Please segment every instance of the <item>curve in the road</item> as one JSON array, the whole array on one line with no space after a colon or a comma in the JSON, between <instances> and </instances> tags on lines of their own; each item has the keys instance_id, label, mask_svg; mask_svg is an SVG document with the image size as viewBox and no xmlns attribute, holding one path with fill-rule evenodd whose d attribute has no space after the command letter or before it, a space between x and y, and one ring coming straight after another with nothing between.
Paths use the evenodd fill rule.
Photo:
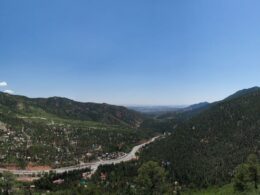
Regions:
<instances>
[{"instance_id":1,"label":"curve in the road","mask_svg":"<svg viewBox=\"0 0 260 195\"><path fill-rule=\"evenodd\" d=\"M30 176L37 175L45 173L49 173L50 171L58 173L63 173L69 171L78 170L82 170L86 168L90 168L91 170L91 172L93 175L100 165L101 165L120 164L118 163L130 161L136 158L136 153L141 150L140 149L149 144L153 142L161 136L157 136L155 137L154 137L148 141L142 144L138 145L134 147L133 148L130 153L127 154L122 157L117 158L117 159L101 161L94 162L81 164L82 165L77 165L73 166L60 168L48 170L11 170L0 168L0 172L8 171L18 176Z\"/></svg>"}]
</instances>

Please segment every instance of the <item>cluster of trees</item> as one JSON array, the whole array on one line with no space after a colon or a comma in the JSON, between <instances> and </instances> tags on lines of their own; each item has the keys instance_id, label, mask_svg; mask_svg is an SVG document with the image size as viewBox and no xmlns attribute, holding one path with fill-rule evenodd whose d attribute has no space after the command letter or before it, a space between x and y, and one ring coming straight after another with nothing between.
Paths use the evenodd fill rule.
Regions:
<instances>
[{"instance_id":1,"label":"cluster of trees","mask_svg":"<svg viewBox=\"0 0 260 195\"><path fill-rule=\"evenodd\" d=\"M169 174L163 166L158 163L153 161L149 161L142 163L139 161L133 161L126 163L122 163L118 165L109 165L100 167L97 172L94 176L92 180L99 189L104 194L117 194L140 195L155 195L180 194L181 189L178 182L170 182L169 178ZM101 173L107 174L106 180L101 180L100 177Z\"/></svg>"},{"instance_id":2,"label":"cluster of trees","mask_svg":"<svg viewBox=\"0 0 260 195\"><path fill-rule=\"evenodd\" d=\"M179 192L177 188L173 191L174 190L171 186L171 184L167 182L166 178L166 173L165 169L161 167L158 163L152 161L148 161L148 162L142 165L138 170L138 175L136 180L137 184L137 194L148 195L149 195L172 194L174 194L172 193L178 194Z\"/></svg>"},{"instance_id":3,"label":"cluster of trees","mask_svg":"<svg viewBox=\"0 0 260 195\"><path fill-rule=\"evenodd\" d=\"M14 191L14 187L16 183L15 180L15 176L12 174L8 172L3 172L3 174L0 174L0 194L7 195L16 193Z\"/></svg>"},{"instance_id":4,"label":"cluster of trees","mask_svg":"<svg viewBox=\"0 0 260 195\"><path fill-rule=\"evenodd\" d=\"M34 182L35 189L31 189L29 184L18 184L15 180L14 175L8 172L2 173L0 181L0 194L10 195L13 194L39 194L48 192L51 195L97 195L101 194L108 195L118 194L135 195L179 195L181 188L177 182L171 184L168 181L168 174L166 170L156 162L150 161L142 164L136 160L131 162L123 163L116 165L109 165L101 166L92 178L87 180L82 179L82 173L91 171L89 169L76 171L72 171L61 174L50 173L44 175L41 179ZM53 181L60 179L64 182L60 184L54 184ZM100 177L101 173L106 174L105 178Z\"/></svg>"},{"instance_id":5,"label":"cluster of trees","mask_svg":"<svg viewBox=\"0 0 260 195\"><path fill-rule=\"evenodd\" d=\"M72 188L77 187L80 182L82 178L82 173L90 172L90 169L87 168L83 170L79 170L69 171L61 174L53 173L55 172L50 172L48 175L47 173L40 179L35 181L34 183L37 189L40 190L45 190L56 191L64 189L68 189ZM56 180L63 180L63 182L62 183L58 185L52 182Z\"/></svg>"},{"instance_id":6,"label":"cluster of trees","mask_svg":"<svg viewBox=\"0 0 260 195\"><path fill-rule=\"evenodd\" d=\"M235 191L239 191L242 192L247 190L252 184L255 189L258 189L258 186L260 182L260 165L259 160L257 155L253 154L252 154L250 155L249 155L246 162L242 164L241 164L235 169L235 173L233 181L234 189Z\"/></svg>"},{"instance_id":7,"label":"cluster of trees","mask_svg":"<svg viewBox=\"0 0 260 195\"><path fill-rule=\"evenodd\" d=\"M182 194L182 188L178 182L172 180L172 174L167 169L167 163L160 164L153 161L149 161L142 164L140 161L130 161L132 162L123 163L116 165L107 165L101 166L92 178L84 181L82 185L82 173L91 171L89 169L77 171L73 171L61 174L57 174L53 173L47 174L39 180L34 182L36 189L30 189L30 187L26 185L20 186L15 182L15 177L10 173L6 172L1 175L0 184L0 194L25 194L44 193L48 191L50 195L97 195L101 194L108 195L118 194L135 195L178 195ZM233 179L234 192L243 192L247 193L253 186L256 190L258 188L260 176L260 166L258 158L256 154L250 154L247 159L246 162L240 165L235 169ZM55 184L52 182L58 179L62 179L65 182L61 184ZM104 178L100 177L101 173L107 176ZM15 187L20 190L15 191Z\"/></svg>"}]
</instances>

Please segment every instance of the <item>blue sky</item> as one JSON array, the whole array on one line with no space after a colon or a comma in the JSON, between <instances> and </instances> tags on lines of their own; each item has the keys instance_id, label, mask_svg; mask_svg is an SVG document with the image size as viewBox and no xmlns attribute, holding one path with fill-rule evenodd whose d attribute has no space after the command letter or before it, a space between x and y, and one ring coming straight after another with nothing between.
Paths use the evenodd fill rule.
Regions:
<instances>
[{"instance_id":1,"label":"blue sky","mask_svg":"<svg viewBox=\"0 0 260 195\"><path fill-rule=\"evenodd\" d=\"M76 0L0 0L0 82L6 82L8 86L0 85L0 90L11 90L18 94L34 97L62 96L86 102L105 102L115 104L147 104L166 105L189 104L205 101L213 101L221 99L240 89L260 85L260 28L259 24L260 16L260 1L256 0L145 0Z\"/></svg>"}]
</instances>

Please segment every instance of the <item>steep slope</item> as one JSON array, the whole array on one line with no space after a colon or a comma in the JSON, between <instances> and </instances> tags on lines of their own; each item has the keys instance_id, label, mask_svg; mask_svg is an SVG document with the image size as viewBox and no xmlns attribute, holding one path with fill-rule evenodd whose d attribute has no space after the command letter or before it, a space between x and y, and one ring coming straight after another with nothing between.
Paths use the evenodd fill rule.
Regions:
<instances>
[{"instance_id":1,"label":"steep slope","mask_svg":"<svg viewBox=\"0 0 260 195\"><path fill-rule=\"evenodd\" d=\"M236 95L223 101L214 104L208 109L177 128L173 135L154 144L142 153L143 160L153 159L162 162L167 162L168 167L173 178L178 180L185 184L193 186L194 185L202 187L214 184L222 184L230 181L234 168L245 160L249 153L259 153L260 143L260 89L250 90L248 91L244 90L242 94Z\"/></svg>"},{"instance_id":2,"label":"steep slope","mask_svg":"<svg viewBox=\"0 0 260 195\"><path fill-rule=\"evenodd\" d=\"M260 87L256 87L258 86L247 89L244 89L237 92L226 98L225 100L229 100L243 96L248 94L256 92L260 90Z\"/></svg>"}]
</instances>

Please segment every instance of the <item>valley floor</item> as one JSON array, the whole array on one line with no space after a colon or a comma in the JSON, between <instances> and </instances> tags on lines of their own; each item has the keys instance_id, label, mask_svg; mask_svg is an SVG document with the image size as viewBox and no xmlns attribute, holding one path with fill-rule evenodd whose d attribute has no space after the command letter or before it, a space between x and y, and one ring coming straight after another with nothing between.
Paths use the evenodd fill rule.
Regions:
<instances>
[{"instance_id":1,"label":"valley floor","mask_svg":"<svg viewBox=\"0 0 260 195\"><path fill-rule=\"evenodd\" d=\"M136 158L137 157L136 154L145 146L153 142L161 136L156 136L146 141L141 144L135 146L129 153L124 155L124 156L116 158L117 159L106 160L94 161L96 162L82 164L73 166L60 168L56 169L48 170L43 169L31 170L11 170L1 169L0 167L0 172L9 171L14 174L20 176L25 177L23 176L30 176L25 179L31 178L29 177L32 176L38 175L45 172L47 173L51 171L53 171L60 174L68 171L81 170L83 170L89 167L92 171L91 170L91 174L94 174L98 167L98 166L103 165L118 164L122 162L125 162L130 161Z\"/></svg>"}]
</instances>

